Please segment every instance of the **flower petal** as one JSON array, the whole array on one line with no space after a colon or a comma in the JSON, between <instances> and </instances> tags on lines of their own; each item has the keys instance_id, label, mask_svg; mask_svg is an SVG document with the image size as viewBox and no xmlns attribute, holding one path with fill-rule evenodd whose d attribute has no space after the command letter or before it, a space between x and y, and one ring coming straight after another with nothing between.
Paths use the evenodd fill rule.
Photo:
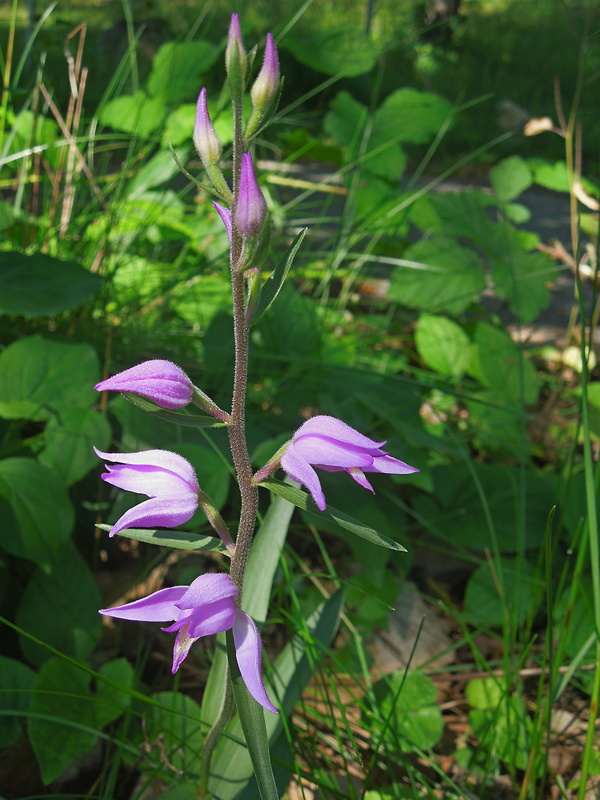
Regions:
<instances>
[{"instance_id":1,"label":"flower petal","mask_svg":"<svg viewBox=\"0 0 600 800\"><path fill-rule=\"evenodd\" d=\"M189 632L191 636L196 638L209 635L217 634L230 629L233 625L235 621L236 609L234 602L230 597L201 607L192 612L190 619Z\"/></svg>"},{"instance_id":2,"label":"flower petal","mask_svg":"<svg viewBox=\"0 0 600 800\"><path fill-rule=\"evenodd\" d=\"M134 393L146 397L163 408L172 409L182 408L190 402L192 393L192 383L186 374L181 368L169 361L156 359L147 361L117 374L108 379L97 384L94 388L98 391L108 390Z\"/></svg>"},{"instance_id":3,"label":"flower petal","mask_svg":"<svg viewBox=\"0 0 600 800\"><path fill-rule=\"evenodd\" d=\"M353 468L348 470L347 470L349 475L353 478L354 481L362 487L370 491L374 494L374 490L370 483L365 476L362 470L358 468Z\"/></svg>"},{"instance_id":4,"label":"flower petal","mask_svg":"<svg viewBox=\"0 0 600 800\"><path fill-rule=\"evenodd\" d=\"M106 482L121 489L153 497L174 498L185 497L196 494L186 481L177 475L162 468L146 465L133 466L127 465L107 465L107 472L102 474L102 479Z\"/></svg>"},{"instance_id":5,"label":"flower petal","mask_svg":"<svg viewBox=\"0 0 600 800\"><path fill-rule=\"evenodd\" d=\"M187 656L192 645L197 639L193 638L188 635L187 628L184 628L179 631L175 639L173 655L172 674L175 674L183 661Z\"/></svg>"},{"instance_id":6,"label":"flower petal","mask_svg":"<svg viewBox=\"0 0 600 800\"><path fill-rule=\"evenodd\" d=\"M98 613L116 618L129 620L151 622L164 622L176 619L182 614L175 604L185 593L188 587L184 586L175 586L158 591L145 597L122 606L105 609L101 609Z\"/></svg>"},{"instance_id":7,"label":"flower petal","mask_svg":"<svg viewBox=\"0 0 600 800\"><path fill-rule=\"evenodd\" d=\"M211 573L202 575L195 579L190 585L187 590L178 603L178 608L185 609L195 608L202 604L209 603L213 603L226 598L235 598L239 591L228 574L215 574Z\"/></svg>"},{"instance_id":8,"label":"flower petal","mask_svg":"<svg viewBox=\"0 0 600 800\"><path fill-rule=\"evenodd\" d=\"M274 713L279 713L269 699L263 683L261 674L262 652L262 643L257 629L252 619L243 611L236 609L235 622L233 626L233 635L236 652L236 656L241 675L249 692L256 701L266 709Z\"/></svg>"},{"instance_id":9,"label":"flower petal","mask_svg":"<svg viewBox=\"0 0 600 800\"><path fill-rule=\"evenodd\" d=\"M197 498L191 495L187 498L182 498L175 500L156 498L145 501L130 509L122 515L112 528L109 535L113 536L125 528L138 526L143 527L159 526L164 527L174 527L190 520L193 516L197 507Z\"/></svg>"},{"instance_id":10,"label":"flower petal","mask_svg":"<svg viewBox=\"0 0 600 800\"><path fill-rule=\"evenodd\" d=\"M370 450L380 448L386 441L377 442L363 435L350 426L338 419L327 415L318 415L307 420L296 432L294 439L299 436L308 435L325 436L353 446Z\"/></svg>"},{"instance_id":11,"label":"flower petal","mask_svg":"<svg viewBox=\"0 0 600 800\"><path fill-rule=\"evenodd\" d=\"M133 453L109 453L101 451L94 447L94 451L99 457L108 461L122 464L158 467L169 471L179 476L191 486L197 488L197 479L193 468L189 461L178 454L163 450L150 450Z\"/></svg>"},{"instance_id":12,"label":"flower petal","mask_svg":"<svg viewBox=\"0 0 600 800\"><path fill-rule=\"evenodd\" d=\"M418 469L388 455L380 457L373 458L373 464L369 467L365 467L364 470L368 472L376 472L390 474L410 474L418 472L420 471Z\"/></svg>"},{"instance_id":13,"label":"flower petal","mask_svg":"<svg viewBox=\"0 0 600 800\"><path fill-rule=\"evenodd\" d=\"M308 435L303 435L295 438L289 449L293 449L302 459L316 466L320 465L342 469L348 469L354 467L367 467L372 465L373 457L368 451L322 436Z\"/></svg>"},{"instance_id":14,"label":"flower petal","mask_svg":"<svg viewBox=\"0 0 600 800\"><path fill-rule=\"evenodd\" d=\"M318 508L323 511L326 507L325 499L318 476L313 467L297 453L292 442L281 458L281 465L285 472L294 480L306 486L313 498Z\"/></svg>"}]
</instances>

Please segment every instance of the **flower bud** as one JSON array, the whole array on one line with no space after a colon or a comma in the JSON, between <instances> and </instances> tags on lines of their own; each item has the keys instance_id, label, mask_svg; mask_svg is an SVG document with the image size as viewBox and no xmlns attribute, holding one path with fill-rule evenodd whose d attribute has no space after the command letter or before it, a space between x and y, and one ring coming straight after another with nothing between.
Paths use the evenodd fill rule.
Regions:
<instances>
[{"instance_id":1,"label":"flower bud","mask_svg":"<svg viewBox=\"0 0 600 800\"><path fill-rule=\"evenodd\" d=\"M251 89L251 98L254 106L261 109L266 108L273 100L276 96L279 89L280 79L279 64L277 50L274 43L272 35L268 32L267 36L264 57L262 67Z\"/></svg>"},{"instance_id":2,"label":"flower bud","mask_svg":"<svg viewBox=\"0 0 600 800\"><path fill-rule=\"evenodd\" d=\"M190 403L193 389L193 385L183 370L171 362L163 360L150 360L119 373L108 379L97 384L94 388L98 391L110 390L135 394L146 398L162 408L169 409L177 409L182 408Z\"/></svg>"},{"instance_id":3,"label":"flower bud","mask_svg":"<svg viewBox=\"0 0 600 800\"><path fill-rule=\"evenodd\" d=\"M219 163L222 152L222 144L216 133L209 114L207 106L207 96L206 89L202 88L197 103L197 108L195 125L193 135L194 144L199 155L205 167Z\"/></svg>"},{"instance_id":4,"label":"flower bud","mask_svg":"<svg viewBox=\"0 0 600 800\"><path fill-rule=\"evenodd\" d=\"M246 237L250 237L258 235L262 229L267 212L265 200L260 190L255 174L251 155L247 153L242 156L241 171L234 216L235 225L241 234Z\"/></svg>"},{"instance_id":5,"label":"flower bud","mask_svg":"<svg viewBox=\"0 0 600 800\"><path fill-rule=\"evenodd\" d=\"M238 15L232 13L225 55L225 60L230 90L233 102L241 105L245 84L245 80L247 65L247 55L243 45Z\"/></svg>"}]
</instances>

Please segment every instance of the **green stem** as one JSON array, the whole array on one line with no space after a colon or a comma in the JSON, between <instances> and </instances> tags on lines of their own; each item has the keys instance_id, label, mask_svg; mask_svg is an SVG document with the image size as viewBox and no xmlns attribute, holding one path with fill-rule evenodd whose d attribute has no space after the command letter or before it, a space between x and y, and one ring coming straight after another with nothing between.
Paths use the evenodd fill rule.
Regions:
<instances>
[{"instance_id":1,"label":"green stem","mask_svg":"<svg viewBox=\"0 0 600 800\"><path fill-rule=\"evenodd\" d=\"M233 692L228 669L226 669L225 674L224 692L223 701L217 717L215 721L204 740L200 766L200 777L198 789L198 794L199 798L205 798L208 794L208 784L212 754L221 734L224 730L231 716L233 709Z\"/></svg>"},{"instance_id":2,"label":"green stem","mask_svg":"<svg viewBox=\"0 0 600 800\"><path fill-rule=\"evenodd\" d=\"M258 507L258 490L252 483L252 471L245 434L245 415L248 363L248 327L245 316L244 289L244 277L236 270L242 251L243 239L233 223L230 262L232 283L235 360L231 421L228 427L230 445L241 496L241 510L235 550L232 562L230 574L234 583L239 590L238 603L241 602L241 596L244 571L256 522ZM233 214L237 198L243 149L242 126L242 106L234 102L233 177L234 205Z\"/></svg>"}]
</instances>

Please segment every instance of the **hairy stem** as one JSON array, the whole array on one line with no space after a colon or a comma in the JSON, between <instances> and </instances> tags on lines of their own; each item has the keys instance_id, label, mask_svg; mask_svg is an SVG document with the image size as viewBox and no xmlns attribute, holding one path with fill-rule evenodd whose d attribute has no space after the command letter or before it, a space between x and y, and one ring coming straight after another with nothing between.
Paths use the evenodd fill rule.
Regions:
<instances>
[{"instance_id":1,"label":"hairy stem","mask_svg":"<svg viewBox=\"0 0 600 800\"><path fill-rule=\"evenodd\" d=\"M258 507L258 490L252 483L252 471L245 434L245 415L248 363L248 326L245 319L244 296L244 277L236 268L241 254L243 242L241 235L233 223L230 262L232 283L235 360L231 415L231 421L228 429L231 449L241 496L241 510L235 550L232 561L230 574L234 583L239 590L238 602L240 602L245 567L255 526ZM234 104L233 175L234 213L237 200L243 148L242 123L242 105Z\"/></svg>"}]
</instances>

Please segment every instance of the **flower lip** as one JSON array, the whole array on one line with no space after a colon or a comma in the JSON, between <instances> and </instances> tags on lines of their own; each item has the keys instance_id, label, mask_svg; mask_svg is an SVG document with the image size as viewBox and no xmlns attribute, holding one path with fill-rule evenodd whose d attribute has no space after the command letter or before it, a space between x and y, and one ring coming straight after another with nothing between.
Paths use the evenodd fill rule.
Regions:
<instances>
[{"instance_id":1,"label":"flower lip","mask_svg":"<svg viewBox=\"0 0 600 800\"><path fill-rule=\"evenodd\" d=\"M161 407L168 409L178 409L188 405L192 397L193 385L187 375L181 368L169 361L156 359L147 361L123 371L97 384L94 388L98 391L114 391L127 392L145 397Z\"/></svg>"},{"instance_id":2,"label":"flower lip","mask_svg":"<svg viewBox=\"0 0 600 800\"><path fill-rule=\"evenodd\" d=\"M194 642L200 637L232 630L237 660L241 675L252 697L264 708L274 713L278 713L268 697L261 677L262 647L260 637L253 620L234 604L238 591L228 574L206 574L198 577L188 586L177 586L160 590L148 596L122 606L99 610L102 615L127 620L149 622L173 622L162 630L177 633L174 644L172 670L173 674L178 670Z\"/></svg>"},{"instance_id":3,"label":"flower lip","mask_svg":"<svg viewBox=\"0 0 600 800\"><path fill-rule=\"evenodd\" d=\"M325 415L319 415L308 420L298 429L281 457L281 466L291 478L306 486L319 509L325 510L326 502L315 467L323 469L329 472L346 471L358 485L373 492L373 488L365 476L364 472L376 472L390 474L408 474L418 472L419 470L391 456L380 448L386 441L378 442L365 436L337 418Z\"/></svg>"},{"instance_id":4,"label":"flower lip","mask_svg":"<svg viewBox=\"0 0 600 800\"><path fill-rule=\"evenodd\" d=\"M192 465L183 457L175 453L159 450L153 450L136 453L106 453L94 448L99 457L115 463L107 465L107 472L102 474L102 479L118 488L149 496L149 500L144 501L125 512L115 523L110 532L110 537L129 527L148 527L152 526L175 527L188 521L192 518L198 506L199 487Z\"/></svg>"}]
</instances>

